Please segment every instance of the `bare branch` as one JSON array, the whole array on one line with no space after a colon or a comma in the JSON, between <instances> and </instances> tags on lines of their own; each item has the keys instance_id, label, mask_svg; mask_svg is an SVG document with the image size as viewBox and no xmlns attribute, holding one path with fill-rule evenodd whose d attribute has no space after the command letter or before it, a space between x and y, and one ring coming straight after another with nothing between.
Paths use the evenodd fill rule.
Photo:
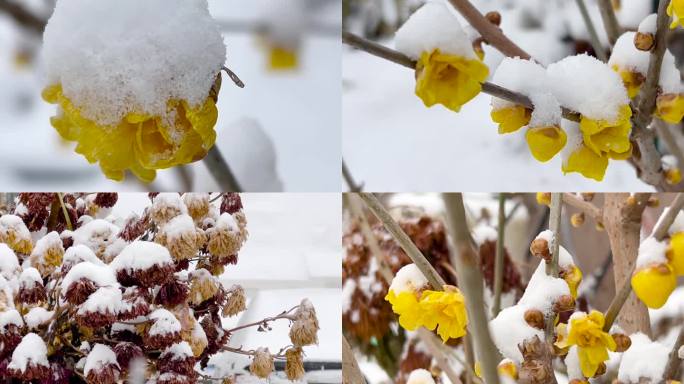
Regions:
<instances>
[{"instance_id":1,"label":"bare branch","mask_svg":"<svg viewBox=\"0 0 684 384\"><path fill-rule=\"evenodd\" d=\"M363 189L363 185L362 183L360 184L355 181L350 171L347 166L343 158L342 163L342 173L350 192L361 192Z\"/></svg>"},{"instance_id":2,"label":"bare branch","mask_svg":"<svg viewBox=\"0 0 684 384\"><path fill-rule=\"evenodd\" d=\"M605 51L601 45L596 29L592 21L585 3L584 0L575 0L578 7L581 15L586 26L590 37L590 42L597 56L601 61L605 62L609 61Z\"/></svg>"},{"instance_id":3,"label":"bare branch","mask_svg":"<svg viewBox=\"0 0 684 384\"><path fill-rule=\"evenodd\" d=\"M616 42L619 37L622 33L622 29L619 24L615 13L613 7L611 0L598 0L598 4L604 27L606 31L610 45L613 46Z\"/></svg>"},{"instance_id":4,"label":"bare branch","mask_svg":"<svg viewBox=\"0 0 684 384\"><path fill-rule=\"evenodd\" d=\"M343 365L343 384L365 384L366 382L365 378L360 370L352 349L345 337L343 335L342 339L343 351L343 357L342 361Z\"/></svg>"},{"instance_id":5,"label":"bare branch","mask_svg":"<svg viewBox=\"0 0 684 384\"><path fill-rule=\"evenodd\" d=\"M494 25L488 20L467 0L449 0L453 6L468 22L472 27L476 29L485 41L505 55L511 57L519 57L523 59L531 59L531 56L507 37L498 26Z\"/></svg>"},{"instance_id":6,"label":"bare branch","mask_svg":"<svg viewBox=\"0 0 684 384\"><path fill-rule=\"evenodd\" d=\"M563 203L574 207L580 210L595 220L600 222L602 219L602 211L592 203L584 200L580 197L572 193L563 193L562 195Z\"/></svg>"},{"instance_id":7,"label":"bare branch","mask_svg":"<svg viewBox=\"0 0 684 384\"><path fill-rule=\"evenodd\" d=\"M495 258L494 283L494 298L492 308L492 317L496 317L500 311L501 303L501 296L503 283L504 261L504 244L506 220L505 211L505 205L506 199L505 194L501 193L499 196L498 219L497 240Z\"/></svg>"},{"instance_id":8,"label":"bare branch","mask_svg":"<svg viewBox=\"0 0 684 384\"><path fill-rule=\"evenodd\" d=\"M677 374L682 363L679 354L679 350L684 344L684 327L682 327L678 336L669 355L668 360L663 376L663 381L676 380L677 378Z\"/></svg>"},{"instance_id":9,"label":"bare branch","mask_svg":"<svg viewBox=\"0 0 684 384\"><path fill-rule=\"evenodd\" d=\"M5 12L15 20L19 24L40 35L42 34L46 25L47 21L33 14L23 7L19 5L19 3L6 0L0 0L0 12Z\"/></svg>"},{"instance_id":10,"label":"bare branch","mask_svg":"<svg viewBox=\"0 0 684 384\"><path fill-rule=\"evenodd\" d=\"M217 145L214 145L203 161L223 192L241 192L242 190L240 185L219 149Z\"/></svg>"}]
</instances>

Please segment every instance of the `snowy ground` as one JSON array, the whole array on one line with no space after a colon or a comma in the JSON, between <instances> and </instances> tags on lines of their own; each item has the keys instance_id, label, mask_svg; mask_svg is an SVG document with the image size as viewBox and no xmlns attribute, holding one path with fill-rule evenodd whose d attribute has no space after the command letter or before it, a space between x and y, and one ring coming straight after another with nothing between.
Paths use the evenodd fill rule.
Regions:
<instances>
[{"instance_id":1,"label":"snowy ground","mask_svg":"<svg viewBox=\"0 0 684 384\"><path fill-rule=\"evenodd\" d=\"M339 191L340 147L340 84L339 79L341 50L338 36L335 32L341 21L340 6L329 1L327 6L322 6L316 11L314 22L326 27L327 33L310 32L304 40L300 68L292 73L273 73L266 70L265 55L255 34L248 29L234 28L224 34L228 50L227 65L243 79L247 86L243 91L235 87L225 77L219 104L218 144L245 189L259 191ZM134 181L119 184L106 180L96 167L90 165L80 156L72 152L70 144L62 143L49 123L49 117L54 114L54 107L40 100L40 93L44 85L39 60L35 67L16 69L12 62L18 48L40 44L40 39L17 27L13 21L0 13L0 139L0 183L14 190L146 190L144 186ZM210 0L210 11L219 21L253 24L259 20L262 1ZM195 176L195 190L218 190L202 162L190 166ZM160 190L176 190L181 188L176 171L161 171L152 189ZM264 161L272 155L265 140L272 142L277 160L277 171L283 186L262 178L270 166ZM247 118L261 127L266 136L244 128ZM32 1L25 4L34 5L42 2Z\"/></svg>"},{"instance_id":2,"label":"snowy ground","mask_svg":"<svg viewBox=\"0 0 684 384\"><path fill-rule=\"evenodd\" d=\"M463 107L458 114L439 106L427 109L414 93L415 81L412 70L344 46L342 76L343 84L343 156L356 181L365 183L366 190L387 191L560 191L575 190L601 191L648 190L652 189L638 180L632 167L626 162L611 161L603 182L599 183L575 174L562 175L560 155L545 164L537 162L530 154L524 139L524 130L508 135L498 135L496 126L490 119L490 96L482 93ZM574 1L518 0L472 0L482 13L497 9L502 15L501 29L513 40L542 64L547 65L573 53L573 45L562 40L569 34L578 39L585 38L587 33ZM623 25L636 24L651 11L645 1L625 0L618 16ZM502 58L501 54L485 45L485 63L490 67L490 78ZM587 1L588 6L603 40L604 34L595 1ZM353 19L346 25L354 34L363 31L357 19ZM394 48L393 38L379 43ZM391 21L396 16L389 11L385 19Z\"/></svg>"},{"instance_id":3,"label":"snowy ground","mask_svg":"<svg viewBox=\"0 0 684 384\"><path fill-rule=\"evenodd\" d=\"M341 197L337 194L241 194L248 223L249 238L240 252L238 265L227 267L222 279L225 285L242 284L248 296L248 309L237 318L225 319L224 326L228 327L260 320L265 317L275 315L298 304L304 298L309 298L315 306L320 325L318 346L305 347L305 361L341 362L341 309L340 305L341 283ZM252 330L236 334L231 338L230 345L253 349L264 346L275 352L289 343L287 321L273 324L273 330L265 334ZM148 204L147 194L120 194L120 203L116 206L114 214L125 215L132 210L139 212ZM308 382L332 383L341 381L340 371L327 372L310 372L307 377ZM249 364L248 360L234 354L226 354L225 359L220 359L222 364L234 365L237 370ZM279 383L278 379L273 377L271 383ZM263 382L250 378L250 382L259 383Z\"/></svg>"}]
</instances>

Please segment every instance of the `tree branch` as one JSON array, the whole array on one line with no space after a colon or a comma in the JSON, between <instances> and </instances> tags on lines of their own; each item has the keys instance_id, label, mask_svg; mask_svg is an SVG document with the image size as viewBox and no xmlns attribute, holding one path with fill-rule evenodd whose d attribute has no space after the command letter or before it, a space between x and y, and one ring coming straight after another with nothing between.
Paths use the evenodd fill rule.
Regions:
<instances>
[{"instance_id":1,"label":"tree branch","mask_svg":"<svg viewBox=\"0 0 684 384\"><path fill-rule=\"evenodd\" d=\"M602 220L602 211L592 203L584 200L580 197L572 193L562 193L563 204L564 203L578 209L595 220L601 222Z\"/></svg>"},{"instance_id":2,"label":"tree branch","mask_svg":"<svg viewBox=\"0 0 684 384\"><path fill-rule=\"evenodd\" d=\"M676 380L677 378L677 374L682 363L679 354L679 350L684 344L684 327L681 327L679 334L668 357L668 361L663 375L663 381Z\"/></svg>"},{"instance_id":3,"label":"tree branch","mask_svg":"<svg viewBox=\"0 0 684 384\"><path fill-rule=\"evenodd\" d=\"M0 11L7 13L10 16L19 24L28 29L42 36L47 21L35 15L24 8L17 3L6 0L0 0Z\"/></svg>"},{"instance_id":4,"label":"tree branch","mask_svg":"<svg viewBox=\"0 0 684 384\"><path fill-rule=\"evenodd\" d=\"M608 40L611 46L615 44L617 40L622 33L622 29L619 24L615 13L612 4L612 0L599 0L597 1L603 24L605 29L608 37Z\"/></svg>"},{"instance_id":5,"label":"tree branch","mask_svg":"<svg viewBox=\"0 0 684 384\"><path fill-rule=\"evenodd\" d=\"M500 311L501 303L501 296L503 283L504 261L504 244L506 220L505 211L505 205L506 199L505 194L501 193L499 195L498 219L497 236L497 240L495 258L494 281L494 296L492 308L492 317L496 317Z\"/></svg>"},{"instance_id":6,"label":"tree branch","mask_svg":"<svg viewBox=\"0 0 684 384\"><path fill-rule=\"evenodd\" d=\"M349 32L343 31L343 42L360 50L411 69L415 70L416 66L416 62L402 53ZM486 93L492 96L496 97L533 109L534 105L528 97L519 93L485 81L482 85L482 92ZM562 106L562 114L564 118L576 122L580 122L580 114Z\"/></svg>"},{"instance_id":7,"label":"tree branch","mask_svg":"<svg viewBox=\"0 0 684 384\"><path fill-rule=\"evenodd\" d=\"M485 41L505 55L509 57L519 57L523 59L531 59L531 56L507 37L498 26L494 25L488 20L467 0L449 0L452 5L468 22L474 28L475 28Z\"/></svg>"},{"instance_id":8,"label":"tree branch","mask_svg":"<svg viewBox=\"0 0 684 384\"><path fill-rule=\"evenodd\" d=\"M363 184L361 183L357 183L354 179L343 158L342 163L342 173L350 192L361 192L363 189Z\"/></svg>"},{"instance_id":9,"label":"tree branch","mask_svg":"<svg viewBox=\"0 0 684 384\"><path fill-rule=\"evenodd\" d=\"M366 382L365 378L360 370L352 349L348 342L344 336L342 336L343 354L342 362L343 364L343 384L365 384Z\"/></svg>"},{"instance_id":10,"label":"tree branch","mask_svg":"<svg viewBox=\"0 0 684 384\"><path fill-rule=\"evenodd\" d=\"M459 288L463 291L466 298L466 304L470 318L468 325L473 341L477 344L476 348L482 368L484 381L488 384L499 384L497 365L500 360L500 355L494 344L490 334L483 295L483 279L479 265L477 253L475 252L466 220L465 209L461 193L444 193L443 198L445 205L448 231L451 236L450 249L450 258L458 273Z\"/></svg>"},{"instance_id":11,"label":"tree branch","mask_svg":"<svg viewBox=\"0 0 684 384\"><path fill-rule=\"evenodd\" d=\"M584 0L575 0L578 7L581 15L586 26L590 37L590 42L597 56L601 61L605 62L609 61L605 51L601 45L596 29L592 21L585 3Z\"/></svg>"},{"instance_id":12,"label":"tree branch","mask_svg":"<svg viewBox=\"0 0 684 384\"><path fill-rule=\"evenodd\" d=\"M203 161L223 192L242 192L241 187L222 154L216 145L214 145Z\"/></svg>"}]
</instances>

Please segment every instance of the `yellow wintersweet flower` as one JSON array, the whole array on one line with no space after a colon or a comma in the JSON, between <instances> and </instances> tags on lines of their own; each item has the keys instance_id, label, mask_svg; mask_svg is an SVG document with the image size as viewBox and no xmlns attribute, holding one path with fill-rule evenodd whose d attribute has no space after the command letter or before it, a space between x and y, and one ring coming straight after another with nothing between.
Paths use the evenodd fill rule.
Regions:
<instances>
[{"instance_id":1,"label":"yellow wintersweet flower","mask_svg":"<svg viewBox=\"0 0 684 384\"><path fill-rule=\"evenodd\" d=\"M560 272L560 277L564 279L568 285L573 298L577 299L578 287L582 279L582 272L577 266L573 265L569 268L565 269Z\"/></svg>"},{"instance_id":2,"label":"yellow wintersweet flower","mask_svg":"<svg viewBox=\"0 0 684 384\"><path fill-rule=\"evenodd\" d=\"M634 291L637 296L647 307L655 309L663 306L676 286L676 276L672 266L668 264L658 264L641 269L634 273L631 279L631 284Z\"/></svg>"},{"instance_id":3,"label":"yellow wintersweet flower","mask_svg":"<svg viewBox=\"0 0 684 384\"><path fill-rule=\"evenodd\" d=\"M444 342L450 339L460 338L466 334L467 317L465 305L465 298L457 288L447 286L447 290L443 291L424 291L421 297L419 304L420 309L423 314L422 321L423 326L430 330L437 328L437 332Z\"/></svg>"},{"instance_id":4,"label":"yellow wintersweet flower","mask_svg":"<svg viewBox=\"0 0 684 384\"><path fill-rule=\"evenodd\" d=\"M662 94L656 98L656 116L667 123L676 124L680 122L684 116L684 95L680 94Z\"/></svg>"},{"instance_id":5,"label":"yellow wintersweet flower","mask_svg":"<svg viewBox=\"0 0 684 384\"><path fill-rule=\"evenodd\" d=\"M545 205L549 206L551 203L551 193L537 192L536 195L536 199L537 203L541 205Z\"/></svg>"},{"instance_id":6,"label":"yellow wintersweet flower","mask_svg":"<svg viewBox=\"0 0 684 384\"><path fill-rule=\"evenodd\" d=\"M684 26L684 0L672 0L668 6L667 11L667 15L674 17L671 23L670 28L674 29L679 25Z\"/></svg>"},{"instance_id":7,"label":"yellow wintersweet flower","mask_svg":"<svg viewBox=\"0 0 684 384\"><path fill-rule=\"evenodd\" d=\"M467 316L465 306L465 299L456 287L445 286L445 291L423 290L418 300L418 293L410 291L404 291L397 294L391 289L385 298L392 306L393 311L399 315L399 322L402 328L412 331L422 326L430 330L437 328L437 332L445 343L449 338L457 338L465 335L465 328L467 324Z\"/></svg>"},{"instance_id":8,"label":"yellow wintersweet flower","mask_svg":"<svg viewBox=\"0 0 684 384\"><path fill-rule=\"evenodd\" d=\"M515 364L512 360L508 359L503 359L497 366L497 370L500 376L510 377L512 379L517 380L518 378L517 368ZM482 378L482 369L480 361L476 361L474 365L474 370L475 374L478 378Z\"/></svg>"},{"instance_id":9,"label":"yellow wintersweet flower","mask_svg":"<svg viewBox=\"0 0 684 384\"><path fill-rule=\"evenodd\" d=\"M608 154L610 158L614 156L619 157L626 155L629 158L632 149L629 137L631 130L631 123L630 119L632 112L629 105L623 105L620 109L616 121L596 120L581 116L580 129L583 135L584 143L586 146L597 154Z\"/></svg>"},{"instance_id":10,"label":"yellow wintersweet flower","mask_svg":"<svg viewBox=\"0 0 684 384\"><path fill-rule=\"evenodd\" d=\"M530 127L526 133L526 140L531 153L535 159L541 162L545 162L551 159L564 147L567 141L567 135L559 126L547 126L545 127Z\"/></svg>"},{"instance_id":11,"label":"yellow wintersweet flower","mask_svg":"<svg viewBox=\"0 0 684 384\"><path fill-rule=\"evenodd\" d=\"M669 247L666 254L670 265L671 265L675 274L680 276L684 276L684 232L677 232L671 236Z\"/></svg>"},{"instance_id":12,"label":"yellow wintersweet flower","mask_svg":"<svg viewBox=\"0 0 684 384\"><path fill-rule=\"evenodd\" d=\"M566 337L556 341L555 345L561 348L567 348L573 345L577 346L578 355L582 372L585 377L593 377L598 369L600 364L609 359L608 351L615 351L616 344L612 336L602 330L605 321L603 313L593 310L588 314L571 316L569 330Z\"/></svg>"},{"instance_id":13,"label":"yellow wintersweet flower","mask_svg":"<svg viewBox=\"0 0 684 384\"><path fill-rule=\"evenodd\" d=\"M389 301L392 306L392 310L399 315L399 323L402 328L412 331L421 326L420 320L421 314L417 300L416 293L409 291L400 292L397 296L392 289L386 294L385 300Z\"/></svg>"},{"instance_id":14,"label":"yellow wintersweet flower","mask_svg":"<svg viewBox=\"0 0 684 384\"><path fill-rule=\"evenodd\" d=\"M43 97L47 102L58 105L58 114L51 118L51 123L64 140L77 142L76 152L82 155L91 163L99 162L100 167L107 178L119 181L124 179L126 170L130 170L143 181L150 182L156 177L156 170L190 163L202 159L214 144L216 137L214 129L218 114L214 98L208 97L202 105L191 106L184 100L168 100L167 111L176 118L172 123L159 116L154 116L143 113L128 113L116 126L103 126L83 116L83 111L64 95L60 83L47 87L43 92Z\"/></svg>"},{"instance_id":15,"label":"yellow wintersweet flower","mask_svg":"<svg viewBox=\"0 0 684 384\"><path fill-rule=\"evenodd\" d=\"M274 46L270 48L269 57L269 69L274 70L290 70L298 68L298 55L296 51L291 49L282 48L281 47Z\"/></svg>"},{"instance_id":16,"label":"yellow wintersweet flower","mask_svg":"<svg viewBox=\"0 0 684 384\"><path fill-rule=\"evenodd\" d=\"M628 93L630 99L634 98L639 92L641 86L645 80L645 77L641 73L632 71L618 67L617 65L613 65L612 69L619 74Z\"/></svg>"},{"instance_id":17,"label":"yellow wintersweet flower","mask_svg":"<svg viewBox=\"0 0 684 384\"><path fill-rule=\"evenodd\" d=\"M500 134L512 133L529 124L531 117L531 110L521 105L513 105L515 106L496 109L492 110L490 115L493 121L499 125L498 132Z\"/></svg>"},{"instance_id":18,"label":"yellow wintersweet flower","mask_svg":"<svg viewBox=\"0 0 684 384\"><path fill-rule=\"evenodd\" d=\"M453 111L458 112L462 106L480 93L482 84L488 76L489 71L487 66L478 59L470 59L460 56L441 53L438 48L430 52L423 52L417 64L416 71L417 80L415 94L424 101L425 106L430 107L436 104L441 104Z\"/></svg>"},{"instance_id":19,"label":"yellow wintersweet flower","mask_svg":"<svg viewBox=\"0 0 684 384\"><path fill-rule=\"evenodd\" d=\"M609 160L607 156L597 154L586 146L583 144L570 154L567 160L562 163L562 171L565 173L574 172L578 172L584 176L595 180L600 181L603 179Z\"/></svg>"}]
</instances>

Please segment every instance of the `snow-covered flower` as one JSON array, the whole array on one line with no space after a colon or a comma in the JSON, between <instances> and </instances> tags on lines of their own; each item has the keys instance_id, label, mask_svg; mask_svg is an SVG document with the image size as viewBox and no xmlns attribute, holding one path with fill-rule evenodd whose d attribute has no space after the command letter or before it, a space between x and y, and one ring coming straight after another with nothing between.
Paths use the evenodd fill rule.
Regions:
<instances>
[{"instance_id":1,"label":"snow-covered flower","mask_svg":"<svg viewBox=\"0 0 684 384\"><path fill-rule=\"evenodd\" d=\"M8 245L15 252L28 255L30 254L33 248L33 243L30 232L21 218L15 215L4 215L0 217L0 242Z\"/></svg>"},{"instance_id":2,"label":"snow-covered flower","mask_svg":"<svg viewBox=\"0 0 684 384\"><path fill-rule=\"evenodd\" d=\"M421 288L426 286L427 281L414 264L409 264L401 269L393 280L388 293L385 299L391 303L393 311L399 315L399 322L402 327L408 330L414 330L422 326L432 330L436 329L443 341L464 336L466 332L467 316L465 305L465 299L458 288L446 285L444 291L435 291Z\"/></svg>"},{"instance_id":3,"label":"snow-covered flower","mask_svg":"<svg viewBox=\"0 0 684 384\"><path fill-rule=\"evenodd\" d=\"M295 311L294 318L295 319L290 328L289 335L293 345L298 347L316 344L318 343L318 337L317 333L320 328L318 322L315 309L312 303L308 299L304 299L300 304L299 308Z\"/></svg>"},{"instance_id":4,"label":"snow-covered flower","mask_svg":"<svg viewBox=\"0 0 684 384\"><path fill-rule=\"evenodd\" d=\"M57 115L50 122L64 139L77 142L76 151L92 163L98 162L104 174L110 179L123 180L128 169L144 182L155 179L156 170L201 160L214 144L216 137L214 129L218 113L216 106L217 76L225 60L226 49L219 30L209 13L206 2L169 1L151 1L142 6L135 0L118 1L115 9L108 3L83 1L58 3L45 31L43 52L46 59L49 86L43 91L43 99L59 106Z\"/></svg>"},{"instance_id":5,"label":"snow-covered flower","mask_svg":"<svg viewBox=\"0 0 684 384\"><path fill-rule=\"evenodd\" d=\"M172 279L175 267L169 251L161 245L152 242L140 241L134 241L125 247L118 256L116 256L109 266L115 271L118 281L125 286L131 286L135 285L145 287L150 287L164 284Z\"/></svg>"},{"instance_id":6,"label":"snow-covered flower","mask_svg":"<svg viewBox=\"0 0 684 384\"><path fill-rule=\"evenodd\" d=\"M190 284L189 301L192 305L198 305L215 296L219 291L220 284L206 269L198 269L200 270L193 271Z\"/></svg>"},{"instance_id":7,"label":"snow-covered flower","mask_svg":"<svg viewBox=\"0 0 684 384\"><path fill-rule=\"evenodd\" d=\"M189 293L188 283L175 278L160 287L154 299L155 303L170 307L184 303L188 297Z\"/></svg>"},{"instance_id":8,"label":"snow-covered flower","mask_svg":"<svg viewBox=\"0 0 684 384\"><path fill-rule=\"evenodd\" d=\"M674 29L679 25L684 26L684 0L671 0L668 6L667 10L667 14L673 18L671 23L670 28Z\"/></svg>"},{"instance_id":9,"label":"snow-covered flower","mask_svg":"<svg viewBox=\"0 0 684 384\"><path fill-rule=\"evenodd\" d=\"M295 348L290 348L285 352L286 360L285 372L288 379L292 381L295 381L300 379L304 376L305 372L303 364L303 352L301 347L293 347Z\"/></svg>"},{"instance_id":10,"label":"snow-covered flower","mask_svg":"<svg viewBox=\"0 0 684 384\"><path fill-rule=\"evenodd\" d=\"M273 355L269 352L268 348L258 348L254 354L252 362L250 365L249 369L252 374L260 378L266 378L273 372L274 368L274 360Z\"/></svg>"},{"instance_id":11,"label":"snow-covered flower","mask_svg":"<svg viewBox=\"0 0 684 384\"><path fill-rule=\"evenodd\" d=\"M462 106L480 93L482 84L487 78L489 71L487 67L476 54L468 37L460 25L450 6L440 2L428 2L415 12L396 33L396 45L398 50L417 61L416 72L416 94L428 108L438 103L453 111L458 112Z\"/></svg>"},{"instance_id":12,"label":"snow-covered flower","mask_svg":"<svg viewBox=\"0 0 684 384\"><path fill-rule=\"evenodd\" d=\"M631 278L631 284L634 291L638 298L649 308L659 308L664 305L676 286L677 273L675 270L675 265L679 269L682 263L682 240L680 236L673 236L674 241L668 246L664 241L658 241L652 237L645 239L640 245L634 273Z\"/></svg>"},{"instance_id":13,"label":"snow-covered flower","mask_svg":"<svg viewBox=\"0 0 684 384\"><path fill-rule=\"evenodd\" d=\"M605 320L603 313L593 310L588 314L581 312L576 312L571 316L569 324L560 323L557 327L557 332L559 335L555 345L561 349L570 347L576 345L582 372L584 376L589 378L595 375L599 367L599 365L609 359L608 351L616 351L616 344L612 336L602 330Z\"/></svg>"},{"instance_id":14,"label":"snow-covered flower","mask_svg":"<svg viewBox=\"0 0 684 384\"><path fill-rule=\"evenodd\" d=\"M145 334L144 340L146 348L158 349L165 348L182 340L180 334L182 327L180 321L176 318L174 314L165 309L155 309L149 316L150 325Z\"/></svg>"},{"instance_id":15,"label":"snow-covered flower","mask_svg":"<svg viewBox=\"0 0 684 384\"><path fill-rule=\"evenodd\" d=\"M50 376L50 368L47 356L47 347L41 337L34 333L27 333L12 353L11 360L7 367L9 374L13 377L23 381L44 380Z\"/></svg>"},{"instance_id":16,"label":"snow-covered flower","mask_svg":"<svg viewBox=\"0 0 684 384\"><path fill-rule=\"evenodd\" d=\"M108 346L103 344L102 344L95 344L95 345L86 358L85 364L83 371L88 383L97 384L116 384L119 377L120 369L115 352Z\"/></svg>"},{"instance_id":17,"label":"snow-covered flower","mask_svg":"<svg viewBox=\"0 0 684 384\"><path fill-rule=\"evenodd\" d=\"M5 352L13 350L22 340L22 329L25 324L21 316L17 310L13 309L11 309L0 312L0 341L3 345L0 351Z\"/></svg>"},{"instance_id":18,"label":"snow-covered flower","mask_svg":"<svg viewBox=\"0 0 684 384\"><path fill-rule=\"evenodd\" d=\"M195 227L195 223L190 215L182 214L175 217L164 224L158 232L155 241L160 244L166 247L176 262L187 260L193 258L204 244L206 240L206 236L202 230Z\"/></svg>"},{"instance_id":19,"label":"snow-covered flower","mask_svg":"<svg viewBox=\"0 0 684 384\"><path fill-rule=\"evenodd\" d=\"M182 195L182 199L185 204L187 208L188 214L192 217L194 221L199 222L208 215L210 208L210 195L207 193L186 193Z\"/></svg>"},{"instance_id":20,"label":"snow-covered flower","mask_svg":"<svg viewBox=\"0 0 684 384\"><path fill-rule=\"evenodd\" d=\"M246 239L246 230L242 229L239 223L234 216L228 213L223 213L217 221L215 226L207 230L206 234L208 238L207 249L212 256L224 258L230 258L232 264L237 262L237 254Z\"/></svg>"},{"instance_id":21,"label":"snow-covered flower","mask_svg":"<svg viewBox=\"0 0 684 384\"><path fill-rule=\"evenodd\" d=\"M224 317L231 317L236 315L246 309L246 296L243 288L239 285L234 285L229 289L227 290L226 295L225 304L224 302L222 313Z\"/></svg>"},{"instance_id":22,"label":"snow-covered flower","mask_svg":"<svg viewBox=\"0 0 684 384\"><path fill-rule=\"evenodd\" d=\"M34 268L26 268L21 273L19 281L19 289L18 298L22 303L31 305L32 304L38 304L46 300L47 296L40 273Z\"/></svg>"},{"instance_id":23,"label":"snow-covered flower","mask_svg":"<svg viewBox=\"0 0 684 384\"><path fill-rule=\"evenodd\" d=\"M129 371L132 362L133 362L137 359L144 358L144 353L141 347L134 343L125 341L116 344L113 348L113 350L116 355L116 360L119 365L121 371L125 372Z\"/></svg>"},{"instance_id":24,"label":"snow-covered flower","mask_svg":"<svg viewBox=\"0 0 684 384\"><path fill-rule=\"evenodd\" d=\"M97 328L113 324L117 319L121 307L122 297L122 293L118 287L101 287L89 296L87 300L80 305L75 317L77 321L80 325L92 328Z\"/></svg>"},{"instance_id":25,"label":"snow-covered flower","mask_svg":"<svg viewBox=\"0 0 684 384\"><path fill-rule=\"evenodd\" d=\"M52 231L41 238L36 242L29 258L31 265L39 271L41 276L45 277L57 268L62 262L62 258L65 252L59 233Z\"/></svg>"},{"instance_id":26,"label":"snow-covered flower","mask_svg":"<svg viewBox=\"0 0 684 384\"><path fill-rule=\"evenodd\" d=\"M106 265L101 265L85 261L79 263L72 267L63 279L61 285L62 289L61 291L65 300L74 305L79 305L86 301L91 294L101 287L113 287L119 285L112 270Z\"/></svg>"},{"instance_id":27,"label":"snow-covered flower","mask_svg":"<svg viewBox=\"0 0 684 384\"><path fill-rule=\"evenodd\" d=\"M158 371L163 373L172 372L186 376L191 378L196 376L194 369L195 361L195 357L189 343L182 341L166 348L160 356L157 362Z\"/></svg>"}]
</instances>

